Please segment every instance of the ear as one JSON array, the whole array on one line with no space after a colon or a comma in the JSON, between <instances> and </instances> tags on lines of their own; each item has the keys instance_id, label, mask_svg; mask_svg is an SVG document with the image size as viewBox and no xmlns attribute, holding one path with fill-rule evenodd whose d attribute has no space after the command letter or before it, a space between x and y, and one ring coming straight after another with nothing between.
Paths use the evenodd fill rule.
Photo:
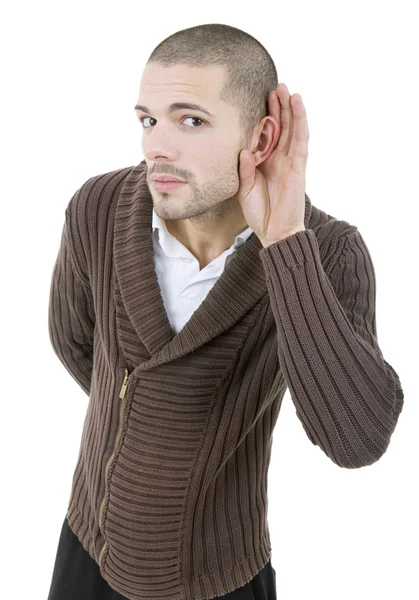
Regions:
<instances>
[{"instance_id":1,"label":"ear","mask_svg":"<svg viewBox=\"0 0 419 600\"><path fill-rule=\"evenodd\" d=\"M277 120L273 116L269 115L261 119L256 135L257 137L255 150L251 150L255 158L255 166L262 163L267 160L276 147L278 143L280 135L280 126Z\"/></svg>"}]
</instances>

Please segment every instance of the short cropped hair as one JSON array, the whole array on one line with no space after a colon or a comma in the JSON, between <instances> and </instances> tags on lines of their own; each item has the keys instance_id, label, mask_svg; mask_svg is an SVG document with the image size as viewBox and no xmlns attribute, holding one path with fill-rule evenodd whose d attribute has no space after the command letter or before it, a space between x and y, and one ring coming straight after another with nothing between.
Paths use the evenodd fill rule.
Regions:
<instances>
[{"instance_id":1,"label":"short cropped hair","mask_svg":"<svg viewBox=\"0 0 419 600\"><path fill-rule=\"evenodd\" d=\"M157 63L167 66L182 64L193 67L224 66L227 75L220 95L220 99L237 107L243 146L248 147L254 130L259 121L269 114L268 100L270 92L276 89L278 82L277 71L272 58L263 45L249 34L237 28L223 24L204 24L177 31L158 44L150 55L146 64Z\"/></svg>"}]
</instances>

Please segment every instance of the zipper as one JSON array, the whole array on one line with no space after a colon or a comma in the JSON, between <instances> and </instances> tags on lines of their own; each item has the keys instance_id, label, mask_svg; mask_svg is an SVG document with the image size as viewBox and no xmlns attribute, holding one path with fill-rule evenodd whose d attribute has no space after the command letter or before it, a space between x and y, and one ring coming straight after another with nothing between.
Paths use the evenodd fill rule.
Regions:
<instances>
[{"instance_id":1,"label":"zipper","mask_svg":"<svg viewBox=\"0 0 419 600\"><path fill-rule=\"evenodd\" d=\"M116 448L118 444L121 432L122 426L122 417L125 404L126 393L129 379L129 373L127 368L125 368L125 374L123 382L119 393L119 397L121 400L120 407L118 428L113 451L107 462L105 469L105 491L104 496L101 503L99 511L99 523L100 523L105 502L106 496L106 484L108 471L111 464L115 456ZM106 540L100 552L98 562L100 567L104 551L107 545Z\"/></svg>"}]
</instances>

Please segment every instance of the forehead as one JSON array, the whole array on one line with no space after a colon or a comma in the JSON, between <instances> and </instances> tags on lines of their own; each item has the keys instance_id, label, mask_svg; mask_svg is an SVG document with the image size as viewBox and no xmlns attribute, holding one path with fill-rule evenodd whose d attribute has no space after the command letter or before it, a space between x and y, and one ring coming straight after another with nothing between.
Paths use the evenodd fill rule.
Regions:
<instances>
[{"instance_id":1,"label":"forehead","mask_svg":"<svg viewBox=\"0 0 419 600\"><path fill-rule=\"evenodd\" d=\"M185 65L174 65L169 67L155 63L149 63L144 69L140 84L138 103L156 108L168 105L172 102L183 100L193 102L199 100L212 112L220 109L225 110L227 105L218 98L224 83L225 71L222 66L200 67L193 67Z\"/></svg>"}]
</instances>

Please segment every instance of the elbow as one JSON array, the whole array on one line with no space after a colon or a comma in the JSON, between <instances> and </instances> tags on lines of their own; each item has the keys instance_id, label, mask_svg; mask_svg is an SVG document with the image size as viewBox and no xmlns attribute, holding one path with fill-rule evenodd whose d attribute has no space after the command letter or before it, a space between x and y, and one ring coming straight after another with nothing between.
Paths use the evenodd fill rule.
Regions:
<instances>
[{"instance_id":1,"label":"elbow","mask_svg":"<svg viewBox=\"0 0 419 600\"><path fill-rule=\"evenodd\" d=\"M354 442L354 438L349 442L348 438L345 438L344 443L340 445L338 451L332 456L330 456L331 460L336 463L339 467L349 469L357 469L372 465L382 458L387 451L389 447L392 434L396 426L397 420L395 416L391 430L384 435L381 429L376 431L375 437L370 434L368 436L364 431L362 436L357 435Z\"/></svg>"},{"instance_id":2,"label":"elbow","mask_svg":"<svg viewBox=\"0 0 419 600\"><path fill-rule=\"evenodd\" d=\"M342 456L337 459L330 457L335 464L340 467L346 469L358 469L363 467L370 466L378 461L382 457L385 451L380 454L368 454L358 455L354 458L351 458L346 455Z\"/></svg>"},{"instance_id":3,"label":"elbow","mask_svg":"<svg viewBox=\"0 0 419 600\"><path fill-rule=\"evenodd\" d=\"M390 366L391 375L388 379L388 385L383 393L380 405L376 407L377 412L369 409L369 418L362 423L354 421L354 427L350 433L340 432L340 443L335 453L335 457L330 457L339 467L352 469L369 466L378 461L387 451L404 405L404 394L398 376ZM386 411L380 410L386 405ZM372 401L368 407L373 407Z\"/></svg>"}]
</instances>

